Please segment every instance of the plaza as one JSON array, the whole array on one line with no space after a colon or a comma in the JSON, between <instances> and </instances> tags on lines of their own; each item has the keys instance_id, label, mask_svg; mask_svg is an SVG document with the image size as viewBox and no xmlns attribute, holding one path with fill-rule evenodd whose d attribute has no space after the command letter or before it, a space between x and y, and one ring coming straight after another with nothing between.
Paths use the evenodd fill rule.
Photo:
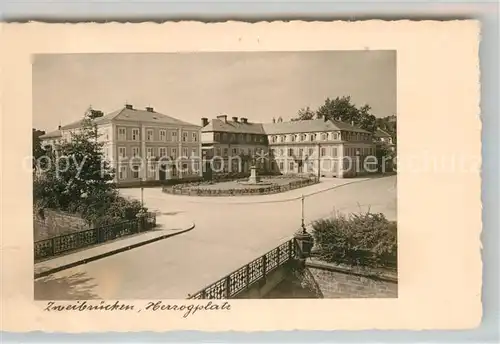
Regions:
<instances>
[{"instance_id":1,"label":"plaza","mask_svg":"<svg viewBox=\"0 0 500 344\"><path fill-rule=\"evenodd\" d=\"M397 207L396 176L344 179L324 178L318 184L278 194L249 197L195 197L164 194L160 188L144 188L144 205L157 213L158 225L166 225L177 216L189 217L195 224L195 228L189 232L72 268L35 280L35 299L161 299L184 298L252 260L287 240L299 229L301 218L301 196L305 197L304 215L306 223L341 212L348 213L367 211L384 213L390 220L396 220ZM141 189L137 188L121 189L122 194L140 200Z\"/></svg>"}]
</instances>

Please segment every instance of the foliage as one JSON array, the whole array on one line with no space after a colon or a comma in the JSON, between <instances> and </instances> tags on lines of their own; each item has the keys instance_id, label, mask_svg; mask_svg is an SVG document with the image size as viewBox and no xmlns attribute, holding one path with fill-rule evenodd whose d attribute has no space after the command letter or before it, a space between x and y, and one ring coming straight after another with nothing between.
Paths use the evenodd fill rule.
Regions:
<instances>
[{"instance_id":1,"label":"foliage","mask_svg":"<svg viewBox=\"0 0 500 344\"><path fill-rule=\"evenodd\" d=\"M340 214L332 218L319 220L313 223L313 234L315 243L320 259L330 262L341 263L358 266L375 267L395 267L397 262L397 223L388 221L382 213L368 213L352 214L348 216Z\"/></svg>"},{"instance_id":2,"label":"foliage","mask_svg":"<svg viewBox=\"0 0 500 344\"><path fill-rule=\"evenodd\" d=\"M370 113L371 109L369 105L364 105L358 108L352 102L350 96L345 96L341 97L338 97L334 99L327 98L324 103L315 111L310 109L309 107L299 110L297 118L292 119L292 121L305 120L309 120L314 118L340 121L348 123L352 123L370 132L374 132L376 128L376 117Z\"/></svg>"},{"instance_id":3,"label":"foliage","mask_svg":"<svg viewBox=\"0 0 500 344\"><path fill-rule=\"evenodd\" d=\"M41 174L36 176L34 180L34 200L35 206L39 211L48 208L60 210L79 214L92 225L109 224L126 220L133 218L140 208L139 202L126 200L118 195L113 182L113 171L104 157L102 150L103 143L98 141L97 126L91 121L96 115L90 110L83 119L81 128L76 132L72 134L71 140L65 141L57 145L54 150L50 150L46 155L51 161Z\"/></svg>"},{"instance_id":4,"label":"foliage","mask_svg":"<svg viewBox=\"0 0 500 344\"><path fill-rule=\"evenodd\" d=\"M298 111L297 118L293 118L290 120L295 121L310 120L314 119L316 115L315 112L316 111L311 110L310 107L305 107L307 108L303 108Z\"/></svg>"},{"instance_id":5,"label":"foliage","mask_svg":"<svg viewBox=\"0 0 500 344\"><path fill-rule=\"evenodd\" d=\"M35 160L36 160L45 155L46 153L41 144L40 136L45 134L45 131L40 130L33 128L32 131L32 155ZM33 169L36 169L36 163L33 163Z\"/></svg>"}]
</instances>

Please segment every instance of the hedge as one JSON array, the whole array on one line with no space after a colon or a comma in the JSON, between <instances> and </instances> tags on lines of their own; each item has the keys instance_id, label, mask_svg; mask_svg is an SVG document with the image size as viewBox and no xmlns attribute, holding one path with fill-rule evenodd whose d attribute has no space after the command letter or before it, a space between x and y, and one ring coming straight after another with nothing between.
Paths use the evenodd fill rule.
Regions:
<instances>
[{"instance_id":1,"label":"hedge","mask_svg":"<svg viewBox=\"0 0 500 344\"><path fill-rule=\"evenodd\" d=\"M322 219L314 222L312 233L315 240L315 255L322 260L333 263L347 264L353 266L397 268L397 223L386 219L384 215L380 213L367 213L345 215L341 214L328 219Z\"/></svg>"}]
</instances>

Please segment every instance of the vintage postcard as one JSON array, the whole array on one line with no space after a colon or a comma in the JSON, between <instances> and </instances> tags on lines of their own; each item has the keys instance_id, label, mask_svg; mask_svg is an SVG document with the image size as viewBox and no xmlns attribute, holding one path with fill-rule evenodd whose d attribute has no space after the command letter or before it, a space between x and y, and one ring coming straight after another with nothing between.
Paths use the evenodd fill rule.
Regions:
<instances>
[{"instance_id":1,"label":"vintage postcard","mask_svg":"<svg viewBox=\"0 0 500 344\"><path fill-rule=\"evenodd\" d=\"M169 330L240 331L367 329L460 329L476 327L481 321L481 201L480 192L481 142L479 64L480 25L472 21L411 21L227 23L209 24L190 22L158 24L4 24L2 30L2 309L4 330L65 332Z\"/></svg>"}]
</instances>

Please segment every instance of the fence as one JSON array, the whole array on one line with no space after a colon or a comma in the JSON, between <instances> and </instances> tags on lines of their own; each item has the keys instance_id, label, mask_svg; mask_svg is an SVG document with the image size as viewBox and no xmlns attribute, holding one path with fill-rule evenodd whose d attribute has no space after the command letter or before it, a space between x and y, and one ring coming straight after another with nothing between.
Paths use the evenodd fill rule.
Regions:
<instances>
[{"instance_id":1,"label":"fence","mask_svg":"<svg viewBox=\"0 0 500 344\"><path fill-rule=\"evenodd\" d=\"M47 258L102 243L121 237L138 233L143 230L148 230L156 226L156 215L152 213L147 213L142 230L138 219L118 223L111 225L82 231L38 241L34 242L34 256L35 260Z\"/></svg>"},{"instance_id":2,"label":"fence","mask_svg":"<svg viewBox=\"0 0 500 344\"><path fill-rule=\"evenodd\" d=\"M266 195L280 193L311 185L318 183L317 177L307 177L300 180L292 181L287 184L281 185L262 186L257 188L253 188L249 187L225 189L203 188L204 183L194 183L175 187L163 187L163 192L176 195L201 196L231 196L262 195Z\"/></svg>"},{"instance_id":3,"label":"fence","mask_svg":"<svg viewBox=\"0 0 500 344\"><path fill-rule=\"evenodd\" d=\"M240 268L212 284L208 286L188 298L191 299L226 299L233 298L240 293L246 290L255 283L266 277L267 274L279 267L292 261L298 252L298 247L295 239L291 239L244 266Z\"/></svg>"}]
</instances>

